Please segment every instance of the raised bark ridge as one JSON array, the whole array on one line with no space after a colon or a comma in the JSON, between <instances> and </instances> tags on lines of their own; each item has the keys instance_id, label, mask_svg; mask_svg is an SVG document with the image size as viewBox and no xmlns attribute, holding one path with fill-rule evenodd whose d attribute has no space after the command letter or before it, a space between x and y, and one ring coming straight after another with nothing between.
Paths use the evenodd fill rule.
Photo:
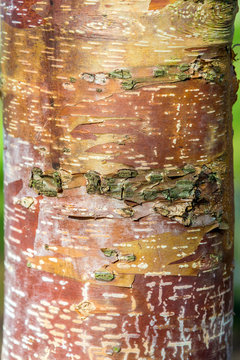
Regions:
<instances>
[{"instance_id":1,"label":"raised bark ridge","mask_svg":"<svg viewBox=\"0 0 240 360\"><path fill-rule=\"evenodd\" d=\"M2 92L4 101L5 144L6 236L6 259L5 334L2 360L53 359L109 360L113 358L125 360L230 359L232 312L232 243L233 239L232 194L231 106L235 99L236 83L232 62L231 42L236 5L235 0L146 0L32 1L8 0L1 5L3 20Z\"/></svg>"}]
</instances>

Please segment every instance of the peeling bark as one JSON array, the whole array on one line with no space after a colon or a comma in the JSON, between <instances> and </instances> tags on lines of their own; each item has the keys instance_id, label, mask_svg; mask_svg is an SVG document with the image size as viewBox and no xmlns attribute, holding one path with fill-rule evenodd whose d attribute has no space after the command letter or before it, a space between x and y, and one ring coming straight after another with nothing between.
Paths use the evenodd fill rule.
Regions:
<instances>
[{"instance_id":1,"label":"peeling bark","mask_svg":"<svg viewBox=\"0 0 240 360\"><path fill-rule=\"evenodd\" d=\"M237 4L235 0L42 0L6 0L2 5L2 88L5 136L5 269L5 312L2 360L68 359L95 360L105 359L140 360L199 360L203 359L230 360L232 331L233 211L231 107L236 97L237 82L232 64L233 54L231 48L233 25Z\"/></svg>"}]
</instances>

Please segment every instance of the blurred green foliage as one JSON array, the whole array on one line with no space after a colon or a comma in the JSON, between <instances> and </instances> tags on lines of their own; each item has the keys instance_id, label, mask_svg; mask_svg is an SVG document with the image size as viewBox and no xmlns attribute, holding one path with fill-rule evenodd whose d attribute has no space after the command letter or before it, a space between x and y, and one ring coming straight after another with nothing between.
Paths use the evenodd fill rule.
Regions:
<instances>
[{"instance_id":1,"label":"blurred green foliage","mask_svg":"<svg viewBox=\"0 0 240 360\"><path fill-rule=\"evenodd\" d=\"M235 289L235 303L238 308L239 305L239 312L240 310L240 118L240 90L238 90L238 98L236 102L233 107L233 117L234 139L233 145L234 147L234 175L235 197L235 275L234 279ZM240 78L240 13L238 13L235 24L235 31L233 43L234 49L235 54L236 52L236 60L234 64L237 74L239 80Z\"/></svg>"}]
</instances>

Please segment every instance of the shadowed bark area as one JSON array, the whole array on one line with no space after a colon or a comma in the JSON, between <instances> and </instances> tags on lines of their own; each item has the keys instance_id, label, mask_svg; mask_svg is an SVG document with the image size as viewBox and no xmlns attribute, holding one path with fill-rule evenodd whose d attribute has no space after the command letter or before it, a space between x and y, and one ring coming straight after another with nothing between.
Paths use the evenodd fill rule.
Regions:
<instances>
[{"instance_id":1,"label":"shadowed bark area","mask_svg":"<svg viewBox=\"0 0 240 360\"><path fill-rule=\"evenodd\" d=\"M232 335L233 210L231 109L236 97L237 82L232 64L233 54L231 47L233 24L237 5L235 0L41 0L7 0L2 5L2 92L4 108L5 146L5 312L2 360L56 360L60 359L85 360L200 360L205 359L230 360Z\"/></svg>"}]
</instances>

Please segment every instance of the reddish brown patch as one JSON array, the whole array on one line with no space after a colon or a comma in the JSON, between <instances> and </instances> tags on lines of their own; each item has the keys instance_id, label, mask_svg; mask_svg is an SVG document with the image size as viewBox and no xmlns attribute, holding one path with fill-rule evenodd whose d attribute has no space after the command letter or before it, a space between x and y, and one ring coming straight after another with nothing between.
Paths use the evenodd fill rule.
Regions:
<instances>
[{"instance_id":1,"label":"reddish brown patch","mask_svg":"<svg viewBox=\"0 0 240 360\"><path fill-rule=\"evenodd\" d=\"M7 0L5 4L3 4L3 10L4 21L5 21L11 26L17 28L30 28L42 25L43 24L43 20L41 16L36 13L32 8L32 6L38 1L36 0L26 0L22 1L18 0Z\"/></svg>"},{"instance_id":2,"label":"reddish brown patch","mask_svg":"<svg viewBox=\"0 0 240 360\"><path fill-rule=\"evenodd\" d=\"M176 0L151 0L149 7L149 10L157 10L163 8L169 4L174 2Z\"/></svg>"}]
</instances>

